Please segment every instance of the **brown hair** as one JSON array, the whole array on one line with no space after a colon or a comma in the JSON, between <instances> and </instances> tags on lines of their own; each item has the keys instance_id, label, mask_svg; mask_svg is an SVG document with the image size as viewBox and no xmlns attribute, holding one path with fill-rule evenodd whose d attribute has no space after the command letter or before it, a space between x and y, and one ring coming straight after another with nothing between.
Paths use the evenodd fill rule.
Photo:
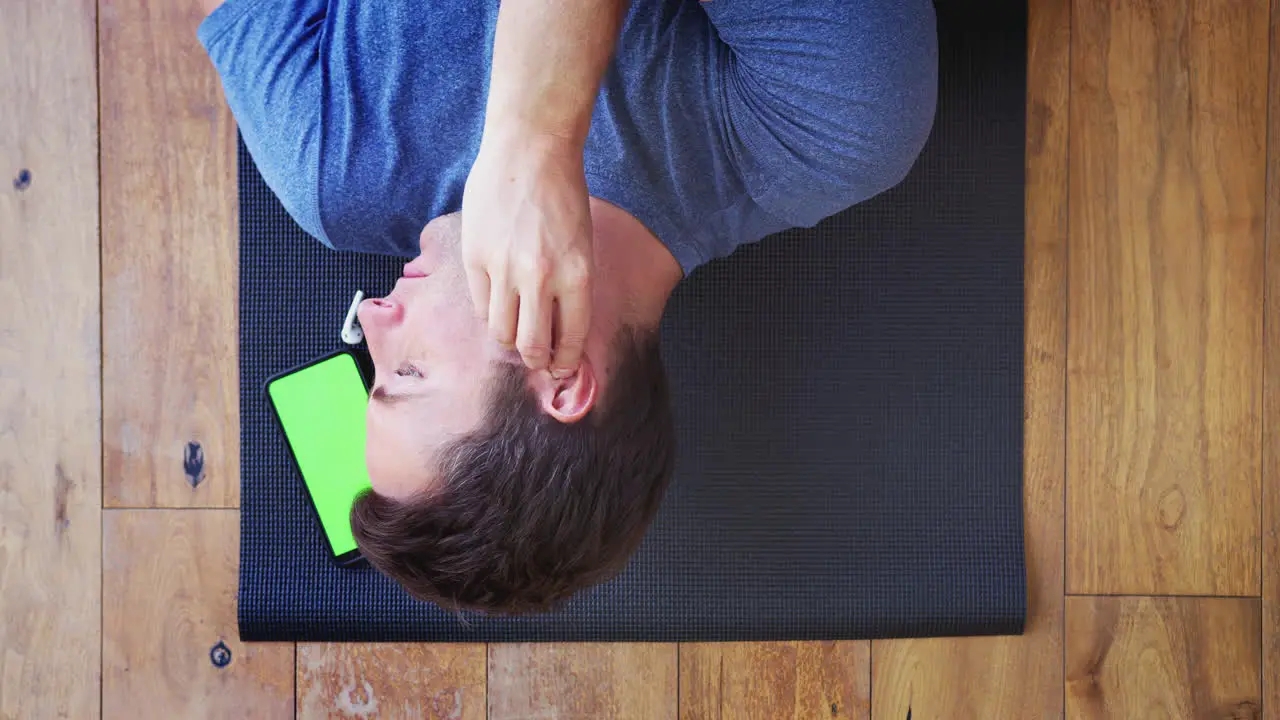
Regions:
<instances>
[{"instance_id":1,"label":"brown hair","mask_svg":"<svg viewBox=\"0 0 1280 720\"><path fill-rule=\"evenodd\" d=\"M516 614L551 610L578 591L612 578L626 565L656 513L674 470L675 436L667 381L656 332L625 329L620 333L613 352L616 365L607 394L583 419L568 425L544 414L528 385L524 365L498 364L491 382L487 414L477 429L440 451L435 469L438 480L430 493L401 502L367 491L354 503L350 521L360 550L370 564L402 585L411 595L455 611Z\"/></svg>"}]
</instances>

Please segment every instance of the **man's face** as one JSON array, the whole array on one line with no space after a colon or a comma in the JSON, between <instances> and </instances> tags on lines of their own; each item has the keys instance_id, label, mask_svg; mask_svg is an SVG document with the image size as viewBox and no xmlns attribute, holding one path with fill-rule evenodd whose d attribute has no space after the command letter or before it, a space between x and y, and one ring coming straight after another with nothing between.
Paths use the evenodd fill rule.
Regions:
<instances>
[{"instance_id":1,"label":"man's face","mask_svg":"<svg viewBox=\"0 0 1280 720\"><path fill-rule=\"evenodd\" d=\"M484 323L475 317L460 256L460 218L457 214L437 218L427 225L420 237L421 254L406 266L404 275L386 298L364 300L357 311L375 368L374 390L367 411L367 463L375 491L390 497L406 497L424 488L437 450L453 439L476 428L484 412L484 392L493 362L501 355L501 348L488 334Z\"/></svg>"}]
</instances>

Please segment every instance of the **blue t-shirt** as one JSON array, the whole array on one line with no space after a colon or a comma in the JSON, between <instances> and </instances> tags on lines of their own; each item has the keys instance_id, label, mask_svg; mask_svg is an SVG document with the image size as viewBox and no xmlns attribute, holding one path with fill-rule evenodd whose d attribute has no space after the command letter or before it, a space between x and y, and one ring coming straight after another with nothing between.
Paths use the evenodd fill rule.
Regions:
<instances>
[{"instance_id":1,"label":"blue t-shirt","mask_svg":"<svg viewBox=\"0 0 1280 720\"><path fill-rule=\"evenodd\" d=\"M932 4L924 0L632 0L596 104L584 157L589 193L630 212L666 244L685 272L785 228L810 225L895 185L906 174L929 135L936 103L937 48ZM415 256L420 231L431 218L460 209L463 187L480 142L498 3L492 0L228 0L200 26L199 36L217 70L242 135L264 178L302 228L334 249Z\"/></svg>"}]
</instances>

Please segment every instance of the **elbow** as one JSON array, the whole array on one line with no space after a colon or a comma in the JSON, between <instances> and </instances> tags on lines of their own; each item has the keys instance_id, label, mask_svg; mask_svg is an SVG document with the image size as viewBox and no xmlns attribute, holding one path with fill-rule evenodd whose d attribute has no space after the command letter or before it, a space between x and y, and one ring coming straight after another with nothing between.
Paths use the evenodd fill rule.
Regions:
<instances>
[{"instance_id":1,"label":"elbow","mask_svg":"<svg viewBox=\"0 0 1280 720\"><path fill-rule=\"evenodd\" d=\"M788 169L777 174L773 187L779 191L757 197L764 207L779 217L798 226L811 226L824 218L873 198L898 186L907 178L926 146L933 124L933 105L931 101L906 112L891 112L885 109L858 112L837 118L832 115L824 133L809 136L805 151L796 154Z\"/></svg>"},{"instance_id":2,"label":"elbow","mask_svg":"<svg viewBox=\"0 0 1280 720\"><path fill-rule=\"evenodd\" d=\"M757 105L767 107L770 98L780 104L765 124L774 129L755 147L776 147L773 157L788 158L771 187L765 189L763 205L780 218L801 225L811 225L818 220L879 195L901 184L916 164L933 132L938 93L938 47L931 6L926 3L872 3L880 14L865 18L853 6L841 20L860 41L834 45L815 51L821 58L814 75L771 84L769 98Z\"/></svg>"},{"instance_id":3,"label":"elbow","mask_svg":"<svg viewBox=\"0 0 1280 720\"><path fill-rule=\"evenodd\" d=\"M848 72L834 85L835 96L839 98L825 124L834 150L833 159L837 178L865 199L895 187L905 179L922 153L933 130L937 106L938 86L938 49L932 12L907 13L898 20L896 34L884 37L870 57L861 56L856 49L839 63L846 68L870 68L868 72Z\"/></svg>"},{"instance_id":4,"label":"elbow","mask_svg":"<svg viewBox=\"0 0 1280 720\"><path fill-rule=\"evenodd\" d=\"M865 200L896 187L906 179L922 153L932 130L934 114L933 103L929 102L913 108L887 112L874 123L851 123L848 136L841 139L833 156L833 178L852 195L851 204Z\"/></svg>"},{"instance_id":5,"label":"elbow","mask_svg":"<svg viewBox=\"0 0 1280 720\"><path fill-rule=\"evenodd\" d=\"M868 92L866 87L849 92L838 110L833 113L828 126L834 151L832 161L838 178L860 196L859 201L893 188L903 181L919 159L933 130L937 106L938 83L936 53L931 46L925 45L929 50L908 59L904 56L890 74Z\"/></svg>"}]
</instances>

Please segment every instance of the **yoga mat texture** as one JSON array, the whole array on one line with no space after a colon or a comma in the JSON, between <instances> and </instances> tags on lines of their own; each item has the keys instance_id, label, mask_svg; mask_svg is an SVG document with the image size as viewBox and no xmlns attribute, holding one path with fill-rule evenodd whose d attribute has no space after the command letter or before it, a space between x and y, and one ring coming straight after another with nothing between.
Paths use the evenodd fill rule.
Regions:
<instances>
[{"instance_id":1,"label":"yoga mat texture","mask_svg":"<svg viewBox=\"0 0 1280 720\"><path fill-rule=\"evenodd\" d=\"M915 169L900 187L811 228L779 234L698 270L678 289L663 324L663 348L671 377L680 442L676 476L647 539L622 576L581 596L559 613L520 619L457 617L413 600L375 570L336 568L327 560L323 538L262 392L267 377L342 346L337 332L354 291L388 292L403 260L331 252L297 229L260 177L242 145L239 158L242 469L241 555L238 612L242 639L253 641L669 641L848 639L1020 633L1026 609L1022 496L1025 4L940 2L941 86L935 130Z\"/></svg>"}]
</instances>

